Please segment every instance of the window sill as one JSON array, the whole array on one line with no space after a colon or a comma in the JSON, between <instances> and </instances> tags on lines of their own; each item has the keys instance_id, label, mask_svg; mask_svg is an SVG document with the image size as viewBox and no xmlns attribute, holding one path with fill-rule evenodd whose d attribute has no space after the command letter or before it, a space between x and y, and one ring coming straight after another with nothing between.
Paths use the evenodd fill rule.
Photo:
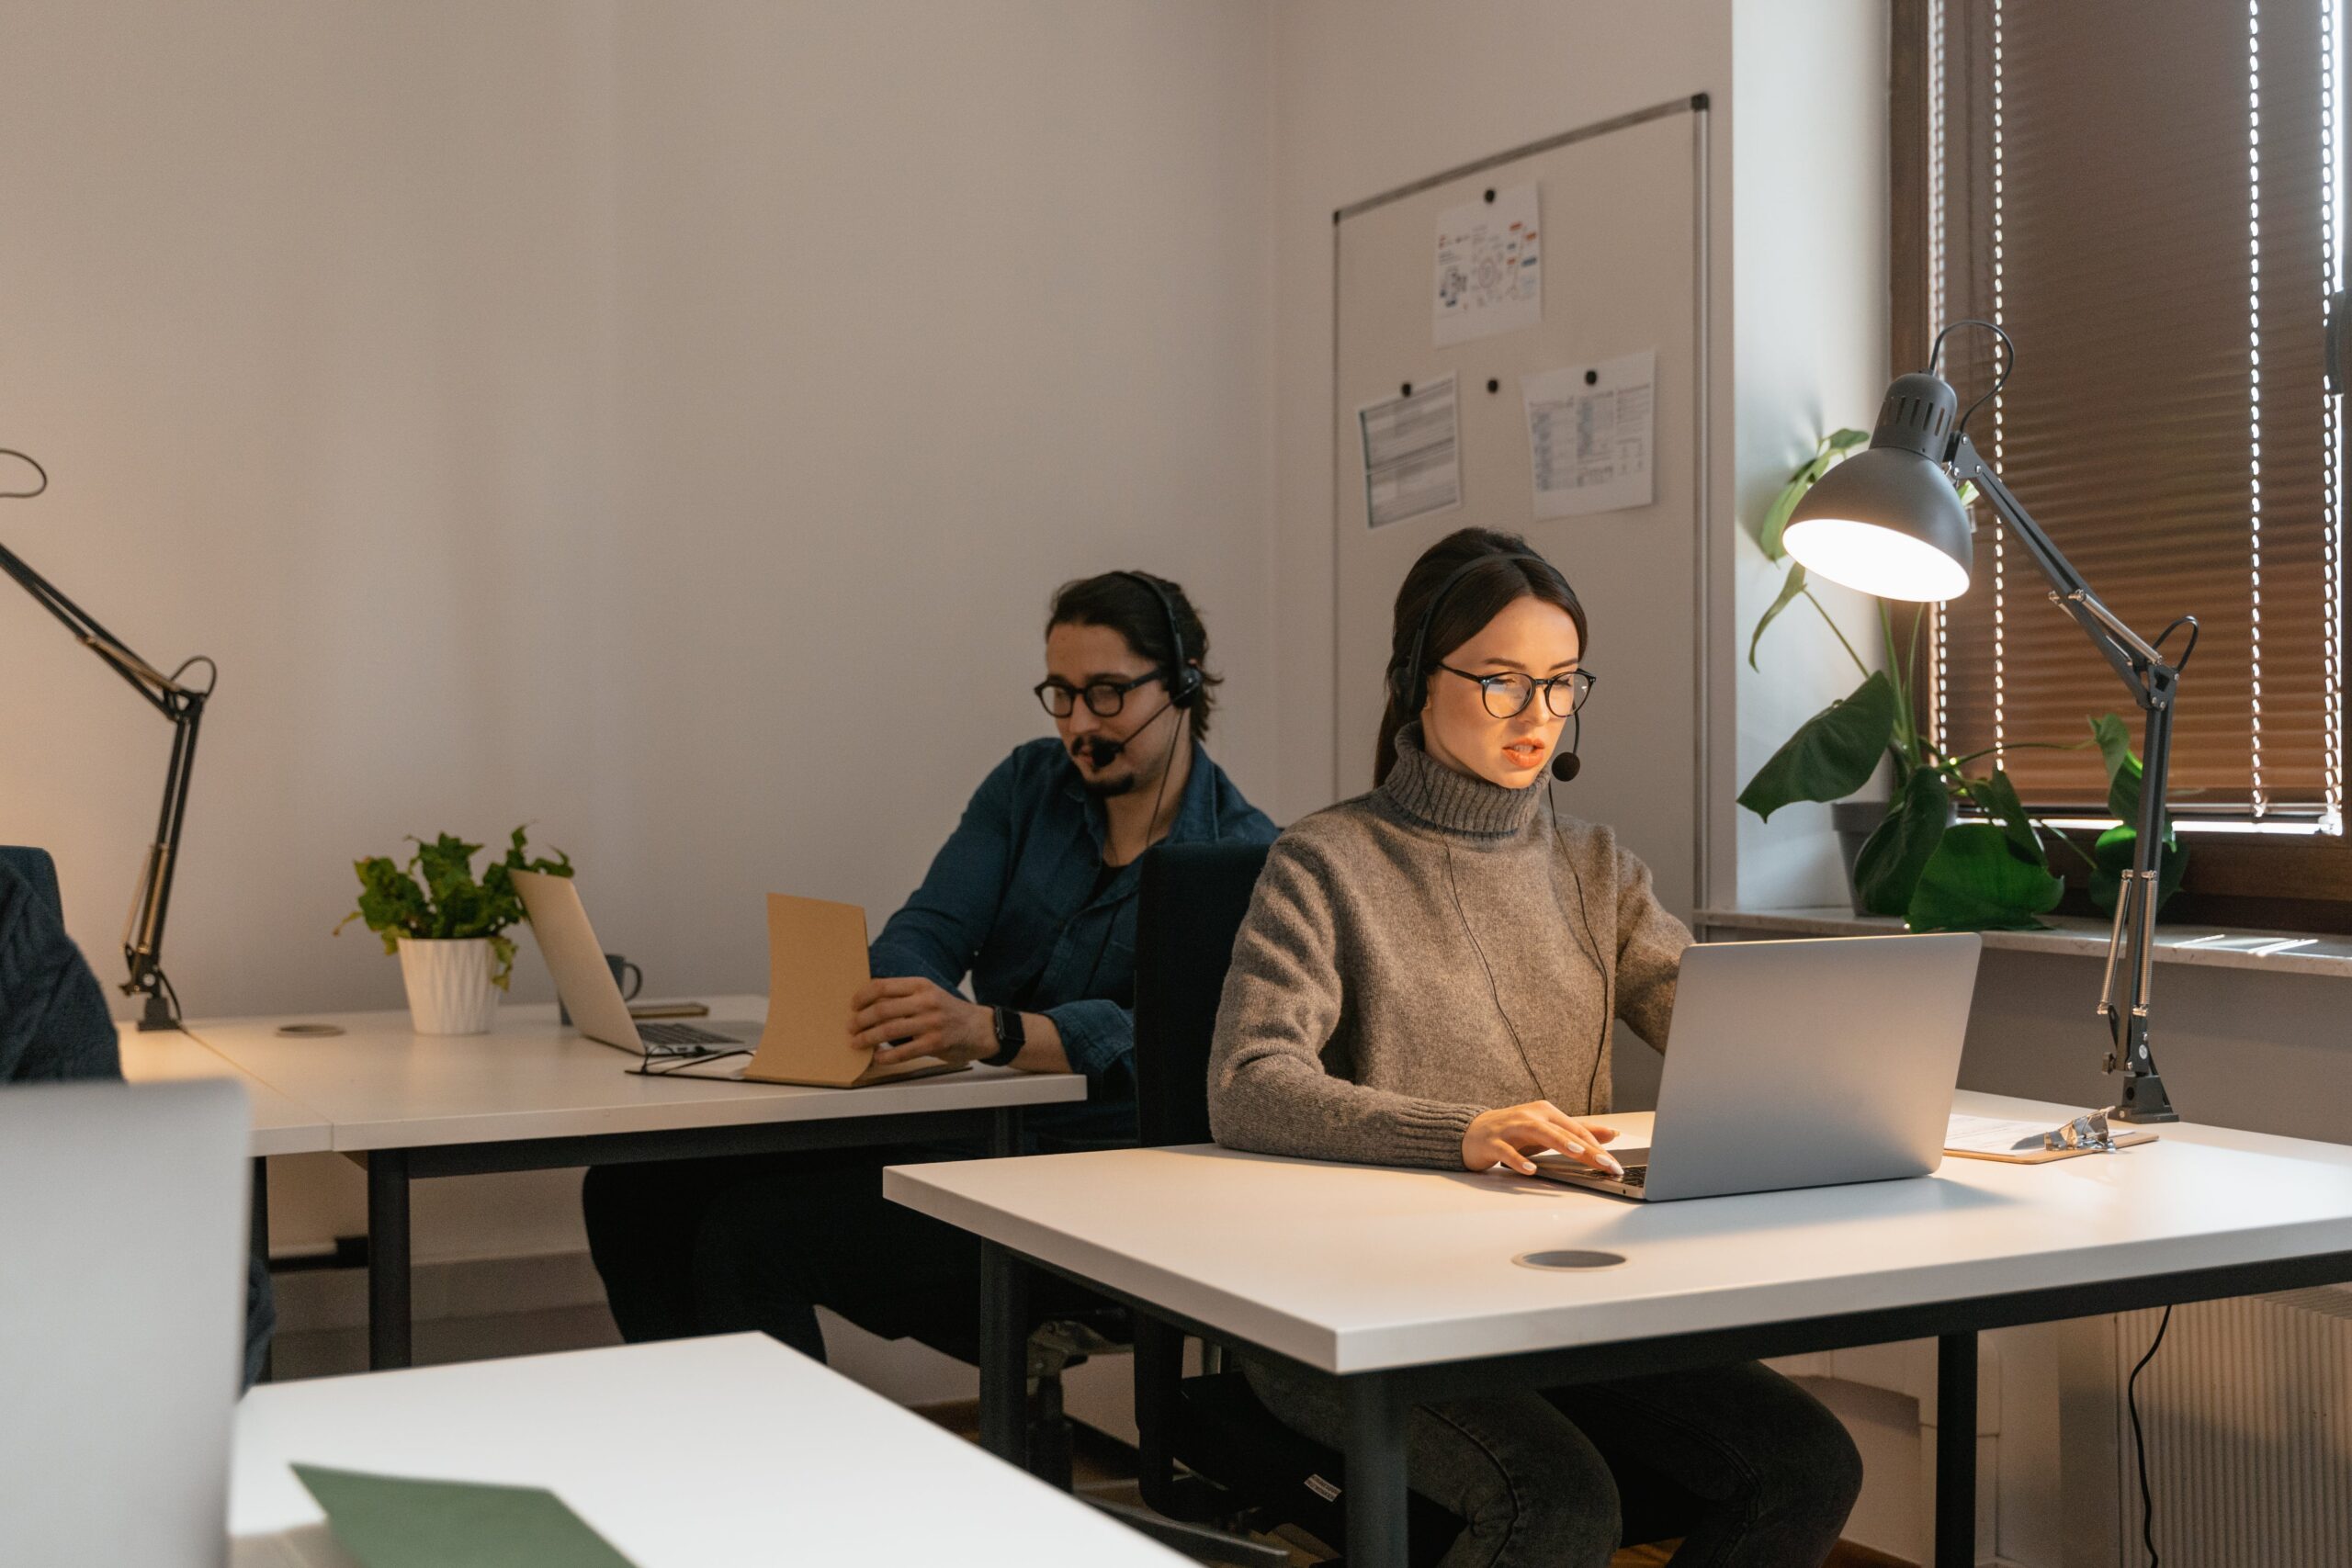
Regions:
<instances>
[{"instance_id":1,"label":"window sill","mask_svg":"<svg viewBox=\"0 0 2352 1568\"><path fill-rule=\"evenodd\" d=\"M2249 970L2276 974L2305 974L2352 979L2352 937L2290 932L2268 932L2192 925L2165 925L2158 927L2156 962ZM1887 917L1858 917L1840 906L1758 910L1702 909L1696 921L1702 937L1720 931L1739 931L1787 936L1840 936L1896 933L1903 930L1902 921ZM2104 959L2109 951L2110 928L2107 922L2076 917L2048 917L2050 930L1986 931L1981 934L1987 949L2068 954ZM2199 939L2223 936L2264 936L2309 943L2285 952L2263 953L2185 945Z\"/></svg>"}]
</instances>

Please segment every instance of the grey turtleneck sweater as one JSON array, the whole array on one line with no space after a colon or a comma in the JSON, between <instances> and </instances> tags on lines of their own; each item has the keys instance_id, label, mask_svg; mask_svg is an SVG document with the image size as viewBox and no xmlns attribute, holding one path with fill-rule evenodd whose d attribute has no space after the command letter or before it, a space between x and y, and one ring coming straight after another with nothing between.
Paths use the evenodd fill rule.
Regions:
<instances>
[{"instance_id":1,"label":"grey turtleneck sweater","mask_svg":"<svg viewBox=\"0 0 2352 1568\"><path fill-rule=\"evenodd\" d=\"M1657 902L1647 868L1601 828L1563 817L1555 830L1539 785L1510 792L1430 759L1410 726L1398 738L1396 764L1378 789L1302 819L1277 840L1238 940L1220 1006L1208 1083L1214 1136L1226 1146L1295 1156L1460 1168L1464 1131L1482 1111L1544 1099L1576 1115L1606 1111L1611 1091L1606 1037L1612 1012L1663 1050L1687 929Z\"/></svg>"}]
</instances>

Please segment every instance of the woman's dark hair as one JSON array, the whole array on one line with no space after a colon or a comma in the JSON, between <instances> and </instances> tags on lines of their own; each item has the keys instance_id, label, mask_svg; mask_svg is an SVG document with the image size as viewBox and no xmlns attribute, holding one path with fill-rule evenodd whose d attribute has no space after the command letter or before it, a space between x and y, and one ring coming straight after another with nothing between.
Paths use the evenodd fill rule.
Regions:
<instances>
[{"instance_id":1,"label":"woman's dark hair","mask_svg":"<svg viewBox=\"0 0 2352 1568\"><path fill-rule=\"evenodd\" d=\"M1174 631L1182 638L1183 660L1201 668L1201 688L1187 715L1195 742L1206 738L1216 701L1215 689L1223 680L1206 669L1208 640L1204 624L1182 588L1174 581L1148 573L1109 572L1064 583L1053 595L1046 630L1063 625L1100 626L1117 631L1138 656L1153 662L1167 677L1179 662L1170 635L1170 610L1173 611ZM1166 605L1148 584L1156 584L1166 597Z\"/></svg>"},{"instance_id":2,"label":"woman's dark hair","mask_svg":"<svg viewBox=\"0 0 2352 1568\"><path fill-rule=\"evenodd\" d=\"M1376 741L1374 784L1384 781L1396 761L1396 735L1426 704L1427 683L1440 661L1476 635L1510 604L1530 595L1566 611L1576 626L1580 649L1589 646L1586 611L1564 576L1517 535L1476 527L1460 529L1429 547L1408 572L1396 599L1385 709ZM1421 640L1417 664L1414 651L1417 637Z\"/></svg>"}]
</instances>

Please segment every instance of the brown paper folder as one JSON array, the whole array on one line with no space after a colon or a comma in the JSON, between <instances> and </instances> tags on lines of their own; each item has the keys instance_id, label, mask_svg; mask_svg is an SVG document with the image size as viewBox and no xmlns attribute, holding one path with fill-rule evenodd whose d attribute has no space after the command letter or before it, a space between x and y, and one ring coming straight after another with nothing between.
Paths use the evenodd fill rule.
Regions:
<instances>
[{"instance_id":1,"label":"brown paper folder","mask_svg":"<svg viewBox=\"0 0 2352 1568\"><path fill-rule=\"evenodd\" d=\"M961 1070L965 1067L925 1056L891 1066L875 1067L872 1049L853 1044L847 1028L851 998L870 977L865 913L859 906L773 894L766 898L771 969L768 1014L757 1050L740 1076L750 1080L847 1089Z\"/></svg>"}]
</instances>

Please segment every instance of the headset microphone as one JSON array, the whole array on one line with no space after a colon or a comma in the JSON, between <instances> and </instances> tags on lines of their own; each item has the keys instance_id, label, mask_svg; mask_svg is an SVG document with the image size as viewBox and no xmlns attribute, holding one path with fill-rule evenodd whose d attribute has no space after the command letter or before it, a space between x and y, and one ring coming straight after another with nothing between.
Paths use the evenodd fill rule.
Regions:
<instances>
[{"instance_id":1,"label":"headset microphone","mask_svg":"<svg viewBox=\"0 0 2352 1568\"><path fill-rule=\"evenodd\" d=\"M1089 737L1077 744L1086 751L1088 760L1095 769L1101 770L1121 756L1132 743L1160 718L1178 708L1178 705L1171 701L1164 705L1125 738L1117 739L1098 736Z\"/></svg>"},{"instance_id":2,"label":"headset microphone","mask_svg":"<svg viewBox=\"0 0 2352 1568\"><path fill-rule=\"evenodd\" d=\"M1580 714L1574 716L1575 732L1569 745L1555 756L1550 766L1550 771L1555 779L1563 783L1572 782L1580 771L1579 747L1581 721Z\"/></svg>"}]
</instances>

